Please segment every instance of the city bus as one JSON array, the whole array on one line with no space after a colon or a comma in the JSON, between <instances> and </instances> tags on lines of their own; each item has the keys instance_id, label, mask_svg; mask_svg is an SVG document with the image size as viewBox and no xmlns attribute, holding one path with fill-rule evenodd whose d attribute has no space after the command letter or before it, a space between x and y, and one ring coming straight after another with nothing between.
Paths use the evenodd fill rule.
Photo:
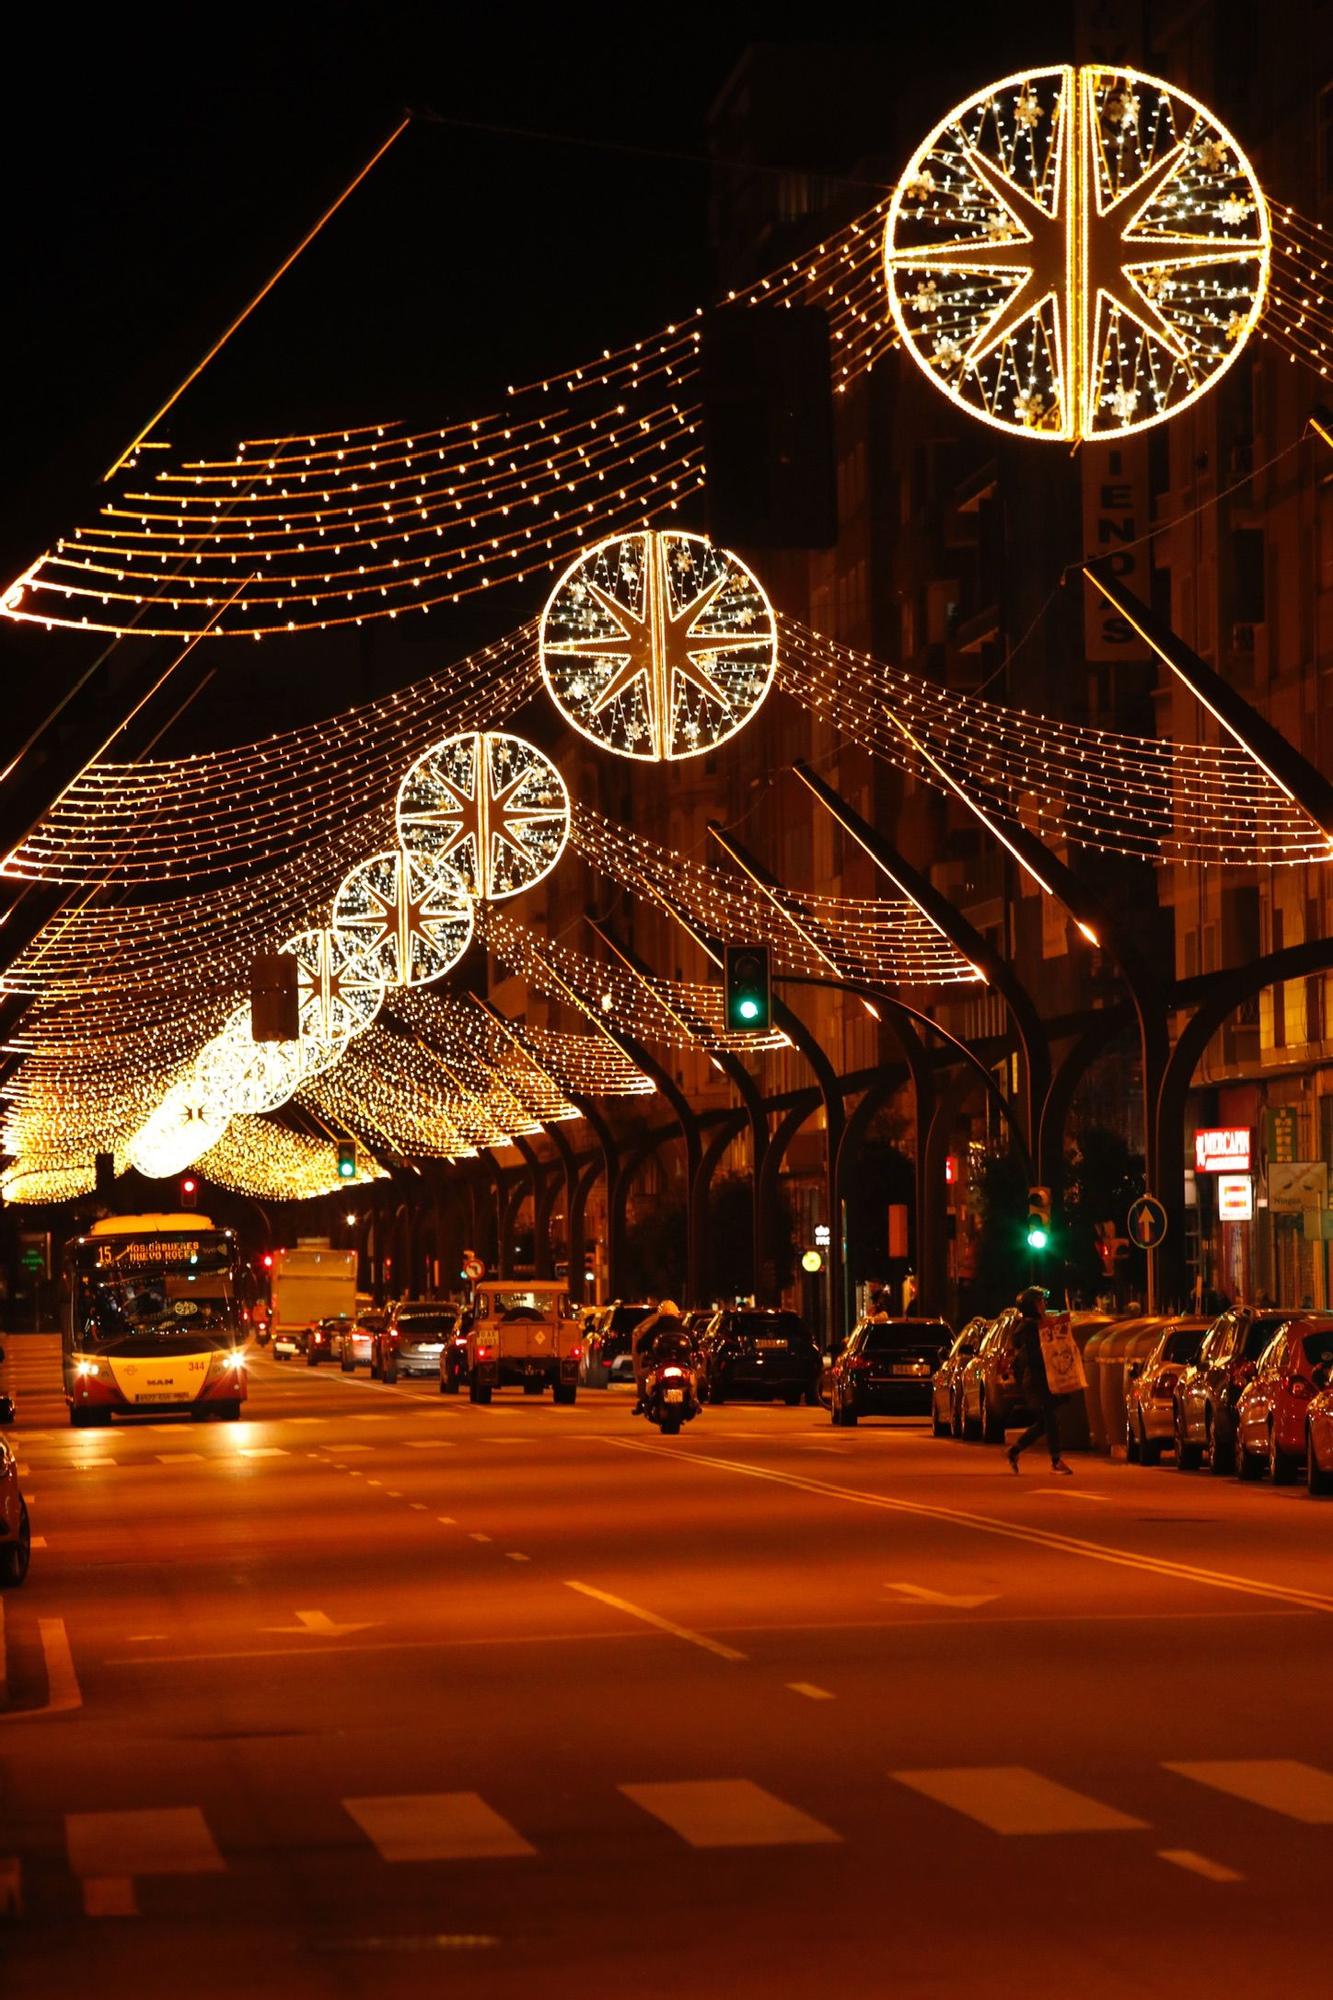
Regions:
<instances>
[{"instance_id":1,"label":"city bus","mask_svg":"<svg viewBox=\"0 0 1333 2000\"><path fill-rule=\"evenodd\" d=\"M247 1392L245 1345L248 1322L240 1297L242 1282L235 1236L199 1214L121 1215L100 1220L66 1246L62 1352L64 1386L72 1426L109 1425L113 1414L188 1413L197 1418L237 1419Z\"/></svg>"}]
</instances>

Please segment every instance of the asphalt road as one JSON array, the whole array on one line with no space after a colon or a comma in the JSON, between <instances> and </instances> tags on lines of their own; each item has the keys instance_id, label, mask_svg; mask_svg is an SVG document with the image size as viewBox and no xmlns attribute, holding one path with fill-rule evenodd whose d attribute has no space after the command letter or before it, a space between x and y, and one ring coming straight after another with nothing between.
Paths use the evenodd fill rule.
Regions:
<instances>
[{"instance_id":1,"label":"asphalt road","mask_svg":"<svg viewBox=\"0 0 1333 2000\"><path fill-rule=\"evenodd\" d=\"M389 1387L260 1357L239 1426L163 1420L80 1433L66 1427L54 1339L8 1339L36 1543L28 1585L5 1596L0 1734L0 1983L7 2000L100 1996L561 1996L1002 1996L1077 1990L1080 2000L1197 1990L1323 1990L1322 1897L1333 1863L1333 1507L1284 1491L1076 1457L1073 1480L1053 1481L1034 1452L1014 1480L995 1449L930 1439L923 1422L896 1420L835 1433L823 1411L726 1405L666 1442L631 1414L625 1392L583 1392L572 1410L506 1392L484 1410L415 1382Z\"/></svg>"}]
</instances>

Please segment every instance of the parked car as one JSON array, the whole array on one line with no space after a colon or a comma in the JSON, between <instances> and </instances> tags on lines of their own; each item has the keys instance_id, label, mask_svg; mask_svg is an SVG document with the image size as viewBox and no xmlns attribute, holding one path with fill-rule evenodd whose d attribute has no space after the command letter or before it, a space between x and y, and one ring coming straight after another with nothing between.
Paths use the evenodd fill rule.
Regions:
<instances>
[{"instance_id":1,"label":"parked car","mask_svg":"<svg viewBox=\"0 0 1333 2000\"><path fill-rule=\"evenodd\" d=\"M1003 1442L1006 1427L1026 1415L1026 1406L1013 1373L1014 1337L1020 1317L1016 1307L1008 1307L992 1321L983 1336L975 1355L965 1362L960 1375L959 1402L961 1435L966 1438L982 1438L988 1442Z\"/></svg>"},{"instance_id":2,"label":"parked car","mask_svg":"<svg viewBox=\"0 0 1333 2000\"><path fill-rule=\"evenodd\" d=\"M586 1387L605 1387L616 1381L633 1381L631 1345L633 1331L654 1309L648 1302L616 1302L594 1309L585 1322L580 1378Z\"/></svg>"},{"instance_id":3,"label":"parked car","mask_svg":"<svg viewBox=\"0 0 1333 2000\"><path fill-rule=\"evenodd\" d=\"M1259 1360L1253 1376L1237 1399L1233 1451L1234 1470L1241 1479L1255 1479L1267 1470L1275 1483L1289 1483L1307 1464L1307 1415L1312 1401L1333 1367L1333 1315L1302 1314L1288 1321L1273 1336Z\"/></svg>"},{"instance_id":4,"label":"parked car","mask_svg":"<svg viewBox=\"0 0 1333 2000\"><path fill-rule=\"evenodd\" d=\"M711 1320L701 1340L701 1383L706 1401L717 1403L745 1396L797 1404L803 1397L811 1404L818 1404L822 1356L815 1338L796 1313L774 1308L723 1308Z\"/></svg>"},{"instance_id":5,"label":"parked car","mask_svg":"<svg viewBox=\"0 0 1333 2000\"><path fill-rule=\"evenodd\" d=\"M352 1373L358 1365L370 1366L375 1335L383 1329L388 1315L373 1309L358 1314L353 1320L342 1320L336 1355L344 1372Z\"/></svg>"},{"instance_id":6,"label":"parked car","mask_svg":"<svg viewBox=\"0 0 1333 2000\"><path fill-rule=\"evenodd\" d=\"M1333 1371L1322 1369L1316 1372L1316 1380L1321 1373L1324 1379L1309 1403L1306 1416L1306 1480L1310 1495L1325 1496L1333 1493Z\"/></svg>"},{"instance_id":7,"label":"parked car","mask_svg":"<svg viewBox=\"0 0 1333 2000\"><path fill-rule=\"evenodd\" d=\"M834 1426L852 1426L863 1414L930 1411L932 1403L932 1378L953 1341L953 1332L944 1321L921 1318L860 1320L833 1364L830 1379L830 1412Z\"/></svg>"},{"instance_id":8,"label":"parked car","mask_svg":"<svg viewBox=\"0 0 1333 2000\"><path fill-rule=\"evenodd\" d=\"M459 1308L445 1301L401 1299L391 1308L384 1327L372 1335L370 1377L390 1383L396 1382L399 1374L437 1375L444 1344L458 1322Z\"/></svg>"},{"instance_id":9,"label":"parked car","mask_svg":"<svg viewBox=\"0 0 1333 2000\"><path fill-rule=\"evenodd\" d=\"M1196 1360L1210 1321L1192 1318L1179 1320L1165 1328L1147 1357L1129 1363L1126 1372L1126 1453L1129 1463L1155 1464L1165 1448L1174 1448L1175 1434L1174 1400L1176 1384L1182 1369Z\"/></svg>"},{"instance_id":10,"label":"parked car","mask_svg":"<svg viewBox=\"0 0 1333 2000\"><path fill-rule=\"evenodd\" d=\"M1276 1311L1245 1306L1229 1309L1213 1322L1202 1343L1197 1361L1182 1370L1176 1384L1174 1399L1174 1430L1178 1470L1195 1470L1202 1462L1217 1476L1234 1468L1236 1403L1274 1334L1295 1315L1290 1311Z\"/></svg>"},{"instance_id":11,"label":"parked car","mask_svg":"<svg viewBox=\"0 0 1333 2000\"><path fill-rule=\"evenodd\" d=\"M984 1317L973 1317L960 1330L932 1379L931 1398L931 1425L934 1436L962 1436L961 1397L961 1375L966 1364L976 1353L989 1323Z\"/></svg>"},{"instance_id":12,"label":"parked car","mask_svg":"<svg viewBox=\"0 0 1333 2000\"><path fill-rule=\"evenodd\" d=\"M25 1581L30 1561L31 1537L27 1508L21 1491L17 1462L9 1444L0 1438L0 1586L19 1586Z\"/></svg>"}]
</instances>

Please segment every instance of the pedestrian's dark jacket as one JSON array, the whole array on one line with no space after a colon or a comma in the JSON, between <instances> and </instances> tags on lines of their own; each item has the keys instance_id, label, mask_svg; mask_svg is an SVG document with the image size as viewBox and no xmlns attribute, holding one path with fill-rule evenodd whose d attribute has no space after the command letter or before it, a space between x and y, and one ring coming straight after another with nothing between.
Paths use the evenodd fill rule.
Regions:
<instances>
[{"instance_id":1,"label":"pedestrian's dark jacket","mask_svg":"<svg viewBox=\"0 0 1333 2000\"><path fill-rule=\"evenodd\" d=\"M1026 1399L1031 1405L1039 1404L1050 1394L1041 1346L1038 1318L1025 1312L1018 1320L1013 1337L1016 1376Z\"/></svg>"}]
</instances>

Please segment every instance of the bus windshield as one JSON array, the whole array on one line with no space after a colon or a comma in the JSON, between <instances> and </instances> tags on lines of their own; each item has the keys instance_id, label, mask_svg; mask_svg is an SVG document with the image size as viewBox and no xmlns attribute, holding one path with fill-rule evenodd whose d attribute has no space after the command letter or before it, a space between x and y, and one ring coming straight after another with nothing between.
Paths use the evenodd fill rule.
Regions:
<instances>
[{"instance_id":1,"label":"bus windshield","mask_svg":"<svg viewBox=\"0 0 1333 2000\"><path fill-rule=\"evenodd\" d=\"M145 1338L153 1341L210 1345L233 1340L239 1333L234 1243L228 1234L199 1232L193 1235L128 1235L85 1240L77 1245L71 1277L75 1344L97 1346Z\"/></svg>"}]
</instances>

